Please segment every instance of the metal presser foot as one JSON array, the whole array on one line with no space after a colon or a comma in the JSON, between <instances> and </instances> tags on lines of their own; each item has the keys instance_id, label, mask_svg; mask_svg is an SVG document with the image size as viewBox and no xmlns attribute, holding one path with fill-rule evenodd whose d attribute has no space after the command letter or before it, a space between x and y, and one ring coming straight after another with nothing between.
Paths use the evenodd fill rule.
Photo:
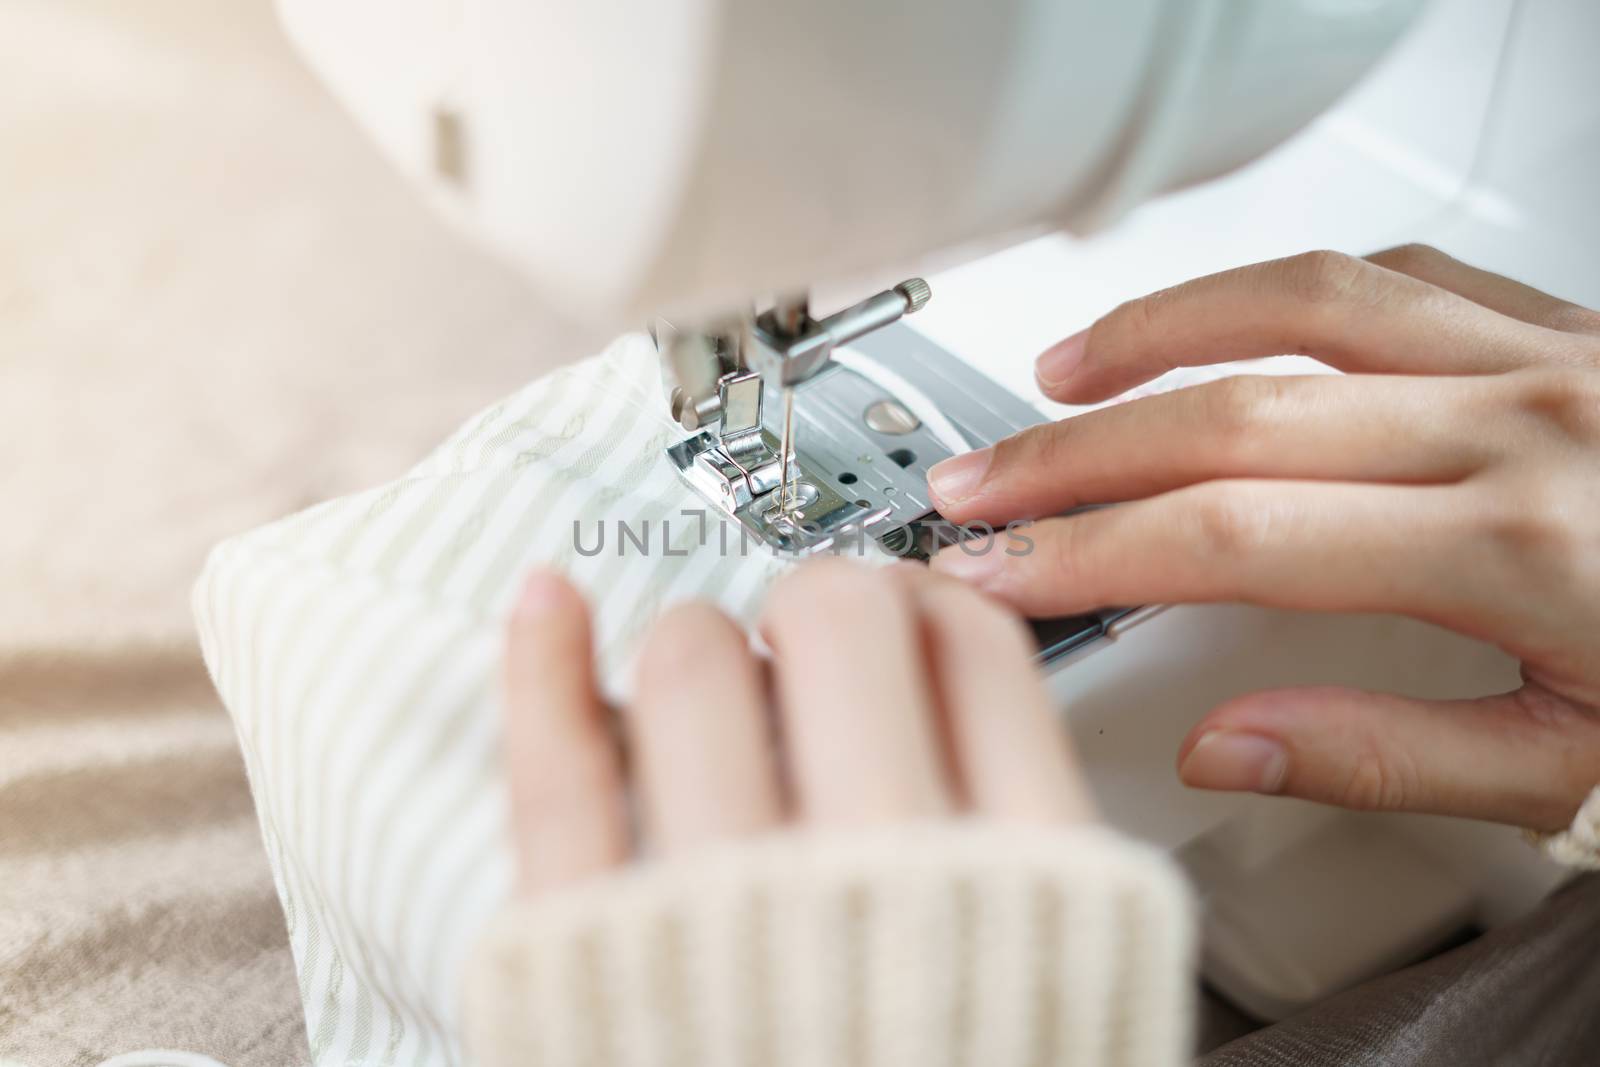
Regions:
<instances>
[{"instance_id":1,"label":"metal presser foot","mask_svg":"<svg viewBox=\"0 0 1600 1067\"><path fill-rule=\"evenodd\" d=\"M931 294L922 279L912 279L825 319L813 320L805 297L782 298L769 310L704 334L680 332L662 322L653 331L671 377L670 402L674 418L694 435L667 450L681 477L758 541L782 552L804 554L828 548L844 535L868 535L893 515L894 508L850 489L854 479L839 483L796 446L810 432L805 414L797 415L796 393L823 375L835 350L922 308Z\"/></svg>"},{"instance_id":2,"label":"metal presser foot","mask_svg":"<svg viewBox=\"0 0 1600 1067\"><path fill-rule=\"evenodd\" d=\"M922 279L911 279L820 321L812 317L804 297L779 299L770 309L700 333L684 332L663 321L652 331L665 362L672 415L692 435L667 450L678 474L721 513L735 520L754 541L781 552L806 554L841 548L845 539L905 538L905 525L931 514L926 492L926 469L964 447L981 447L1041 419L1033 409L943 350L895 322L925 306L932 293ZM959 443L931 431L902 399L878 383L883 380L910 382L963 437ZM890 372L875 380L833 360L844 347Z\"/></svg>"}]
</instances>

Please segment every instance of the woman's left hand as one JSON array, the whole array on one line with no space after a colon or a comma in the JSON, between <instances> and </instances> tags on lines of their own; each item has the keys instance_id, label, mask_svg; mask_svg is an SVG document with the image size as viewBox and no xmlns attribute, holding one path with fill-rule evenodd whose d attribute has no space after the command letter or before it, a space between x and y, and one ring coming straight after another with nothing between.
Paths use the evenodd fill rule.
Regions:
<instances>
[{"instance_id":1,"label":"woman's left hand","mask_svg":"<svg viewBox=\"0 0 1600 1067\"><path fill-rule=\"evenodd\" d=\"M594 671L588 610L579 592L554 573L530 577L509 626L505 665L506 749L516 841L525 891L538 892L607 873L639 857L670 858L721 843L789 828L848 829L974 816L998 821L1065 825L1093 820L1089 797L1032 660L1030 642L1018 618L968 588L909 563L879 569L828 558L805 563L774 586L760 628L773 653L770 680L735 623L711 605L693 602L672 609L652 627L639 656L634 701L615 712L602 700ZM636 801L643 834L635 841L626 814L628 796Z\"/></svg>"},{"instance_id":2,"label":"woman's left hand","mask_svg":"<svg viewBox=\"0 0 1600 1067\"><path fill-rule=\"evenodd\" d=\"M743 630L710 604L671 608L652 626L638 658L635 694L625 707L608 707L596 682L587 609L573 586L551 573L531 577L510 622L505 664L505 754L521 892L484 932L466 975L463 1016L474 1063L684 1063L927 1064L961 1049L962 1061L996 1067L1050 1062L1180 1064L1188 1055L1193 924L1180 875L1164 855L1100 828L1019 618L961 584L906 563L883 568L824 558L799 565L772 589L760 626L772 659L757 659Z\"/></svg>"}]
</instances>

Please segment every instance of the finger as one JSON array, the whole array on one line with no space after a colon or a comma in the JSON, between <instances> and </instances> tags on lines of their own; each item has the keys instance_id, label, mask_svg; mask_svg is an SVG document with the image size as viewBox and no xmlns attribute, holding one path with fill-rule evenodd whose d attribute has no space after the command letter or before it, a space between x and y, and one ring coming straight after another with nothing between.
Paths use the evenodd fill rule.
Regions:
<instances>
[{"instance_id":1,"label":"finger","mask_svg":"<svg viewBox=\"0 0 1600 1067\"><path fill-rule=\"evenodd\" d=\"M1106 408L1024 430L991 448L945 460L930 471L929 488L941 514L955 522L998 522L1056 514L1079 505L1142 498L1196 482L1225 477L1320 479L1405 483L1457 481L1486 466L1498 453L1487 413L1495 379L1349 376L1249 376L1230 378Z\"/></svg>"},{"instance_id":2,"label":"finger","mask_svg":"<svg viewBox=\"0 0 1600 1067\"><path fill-rule=\"evenodd\" d=\"M1282 354L1304 354L1346 371L1424 374L1493 373L1543 363L1580 360L1581 339L1523 324L1457 295L1353 257L1331 252L1317 252L1240 268L1202 278L1120 305L1085 332L1048 349L1036 363L1036 375L1045 394L1062 401L1082 403L1106 399L1175 368Z\"/></svg>"},{"instance_id":3,"label":"finger","mask_svg":"<svg viewBox=\"0 0 1600 1067\"><path fill-rule=\"evenodd\" d=\"M1036 523L982 542L945 548L931 561L934 569L963 579L1034 617L1054 617L1111 605L1236 601L1303 610L1400 612L1469 629L1481 623L1484 612L1469 596L1486 595L1487 579L1465 590L1460 569L1481 565L1464 531L1474 529L1472 495L1446 487L1400 487L1280 481L1212 481L1137 502Z\"/></svg>"},{"instance_id":4,"label":"finger","mask_svg":"<svg viewBox=\"0 0 1600 1067\"><path fill-rule=\"evenodd\" d=\"M1092 819L1092 805L1061 720L1033 662L1033 646L1018 617L964 585L912 564L895 564L890 573L910 589L920 612L935 692L949 736L951 760L963 799L977 814L999 820L1038 822L1074 822Z\"/></svg>"},{"instance_id":5,"label":"finger","mask_svg":"<svg viewBox=\"0 0 1600 1067\"><path fill-rule=\"evenodd\" d=\"M629 718L630 743L648 841L663 855L679 854L703 845L770 829L780 821L780 798L767 722L764 681L743 631L711 605L695 603L673 608L656 623L639 655L635 703Z\"/></svg>"},{"instance_id":6,"label":"finger","mask_svg":"<svg viewBox=\"0 0 1600 1067\"><path fill-rule=\"evenodd\" d=\"M607 871L627 859L629 849L621 774L607 711L596 686L588 611L580 593L557 574L539 572L529 577L509 623L504 670L505 740L513 825L522 889L532 891L557 886Z\"/></svg>"},{"instance_id":7,"label":"finger","mask_svg":"<svg viewBox=\"0 0 1600 1067\"><path fill-rule=\"evenodd\" d=\"M1275 793L1356 809L1435 813L1497 821L1545 831L1565 828L1600 775L1600 720L1553 693L1532 685L1513 693L1474 700L1430 701L1342 688L1294 689L1247 694L1212 711L1190 734L1179 751L1180 777L1197 788Z\"/></svg>"},{"instance_id":8,"label":"finger","mask_svg":"<svg viewBox=\"0 0 1600 1067\"><path fill-rule=\"evenodd\" d=\"M816 824L860 825L941 815L950 804L914 604L900 584L879 570L828 558L803 565L773 588L760 627L773 652L785 744L796 801L801 817Z\"/></svg>"},{"instance_id":9,"label":"finger","mask_svg":"<svg viewBox=\"0 0 1600 1067\"><path fill-rule=\"evenodd\" d=\"M1449 291L1490 309L1528 323L1556 331L1593 334L1600 333L1600 314L1505 277L1461 262L1435 248L1420 244L1406 244L1366 256L1369 262Z\"/></svg>"}]
</instances>

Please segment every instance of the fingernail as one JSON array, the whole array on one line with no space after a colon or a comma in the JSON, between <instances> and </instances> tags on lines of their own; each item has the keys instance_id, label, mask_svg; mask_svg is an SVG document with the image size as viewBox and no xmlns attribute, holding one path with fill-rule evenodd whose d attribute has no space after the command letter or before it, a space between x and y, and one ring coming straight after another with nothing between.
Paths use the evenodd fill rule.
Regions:
<instances>
[{"instance_id":1,"label":"fingernail","mask_svg":"<svg viewBox=\"0 0 1600 1067\"><path fill-rule=\"evenodd\" d=\"M930 567L937 572L983 587L999 575L1003 565L1003 555L994 539L990 538L987 543L979 541L946 547L934 555L930 561Z\"/></svg>"},{"instance_id":2,"label":"fingernail","mask_svg":"<svg viewBox=\"0 0 1600 1067\"><path fill-rule=\"evenodd\" d=\"M571 600L570 587L562 577L551 571L535 571L526 578L514 612L520 618L537 619L565 609Z\"/></svg>"},{"instance_id":3,"label":"fingernail","mask_svg":"<svg viewBox=\"0 0 1600 1067\"><path fill-rule=\"evenodd\" d=\"M1257 735L1217 730L1203 734L1188 753L1179 770L1180 777L1187 785L1207 789L1273 794L1281 789L1287 772L1288 756L1284 747L1274 740Z\"/></svg>"},{"instance_id":4,"label":"fingernail","mask_svg":"<svg viewBox=\"0 0 1600 1067\"><path fill-rule=\"evenodd\" d=\"M928 477L930 490L941 503L957 502L974 494L981 484L992 461L993 449L985 448L965 453L940 462L930 469Z\"/></svg>"},{"instance_id":5,"label":"fingernail","mask_svg":"<svg viewBox=\"0 0 1600 1067\"><path fill-rule=\"evenodd\" d=\"M1039 384L1048 391L1066 382L1073 374L1083 360L1089 331L1086 329L1070 336L1048 349L1037 358L1035 366L1035 375Z\"/></svg>"}]
</instances>

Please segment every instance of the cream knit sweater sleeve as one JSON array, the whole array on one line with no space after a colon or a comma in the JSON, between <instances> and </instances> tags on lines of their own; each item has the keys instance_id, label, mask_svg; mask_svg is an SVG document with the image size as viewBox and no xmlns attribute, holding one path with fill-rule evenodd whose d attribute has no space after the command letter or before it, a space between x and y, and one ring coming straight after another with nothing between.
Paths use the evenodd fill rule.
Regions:
<instances>
[{"instance_id":1,"label":"cream knit sweater sleeve","mask_svg":"<svg viewBox=\"0 0 1600 1067\"><path fill-rule=\"evenodd\" d=\"M1177 1067L1190 1053L1193 923L1184 882L1166 856L1097 827L1025 828L973 822L833 835L782 835L728 846L685 861L648 865L508 907L490 924L468 969L464 1003L471 1060L480 1067L992 1067L1155 1065Z\"/></svg>"}]
</instances>

